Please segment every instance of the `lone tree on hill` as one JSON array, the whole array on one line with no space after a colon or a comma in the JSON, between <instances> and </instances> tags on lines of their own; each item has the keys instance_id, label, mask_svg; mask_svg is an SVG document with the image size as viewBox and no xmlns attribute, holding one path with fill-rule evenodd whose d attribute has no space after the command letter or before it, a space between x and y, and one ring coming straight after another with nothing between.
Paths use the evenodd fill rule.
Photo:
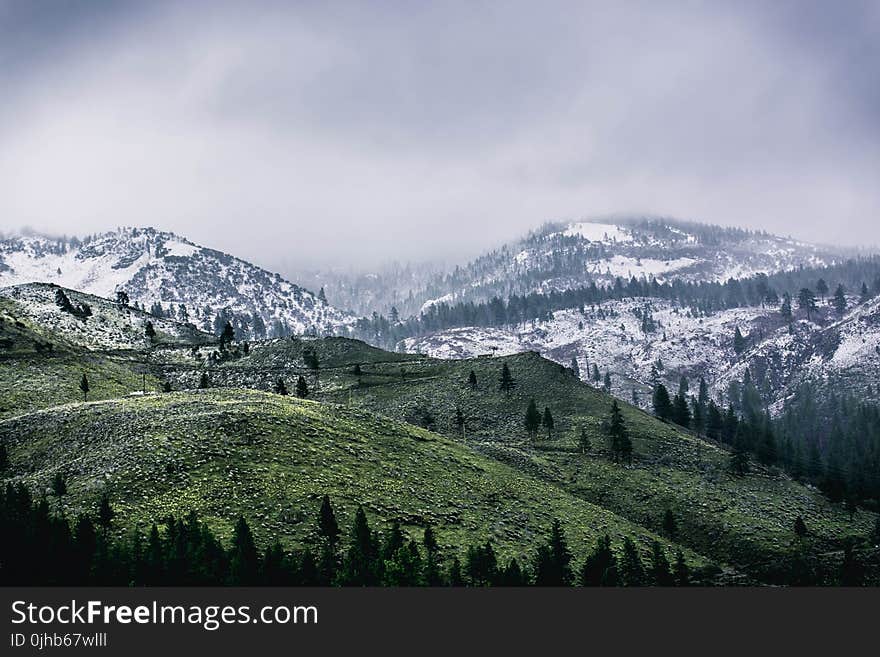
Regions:
<instances>
[{"instance_id":1,"label":"lone tree on hill","mask_svg":"<svg viewBox=\"0 0 880 657\"><path fill-rule=\"evenodd\" d=\"M808 530L804 520L802 516L798 515L794 523L794 531L797 536L802 537L807 536Z\"/></svg>"},{"instance_id":2,"label":"lone tree on hill","mask_svg":"<svg viewBox=\"0 0 880 657\"><path fill-rule=\"evenodd\" d=\"M525 416L525 427L530 437L534 439L541 424L542 416L538 410L534 399L530 399Z\"/></svg>"},{"instance_id":3,"label":"lone tree on hill","mask_svg":"<svg viewBox=\"0 0 880 657\"><path fill-rule=\"evenodd\" d=\"M79 383L79 390L83 393L84 401L87 401L87 396L90 390L89 382L85 373L83 373L81 379Z\"/></svg>"},{"instance_id":4,"label":"lone tree on hill","mask_svg":"<svg viewBox=\"0 0 880 657\"><path fill-rule=\"evenodd\" d=\"M632 458L632 443L618 404L616 398L612 402L610 419L608 425L607 432L611 439L611 450L615 461L619 461L624 460L631 464Z\"/></svg>"},{"instance_id":5,"label":"lone tree on hill","mask_svg":"<svg viewBox=\"0 0 880 657\"><path fill-rule=\"evenodd\" d=\"M509 396L511 390L516 387L516 381L512 376L509 368L506 362L503 365L500 380L500 390Z\"/></svg>"},{"instance_id":6,"label":"lone tree on hill","mask_svg":"<svg viewBox=\"0 0 880 657\"><path fill-rule=\"evenodd\" d=\"M360 364L355 364L352 370L352 374L356 377L357 381L357 386L361 387L363 372Z\"/></svg>"},{"instance_id":7,"label":"lone tree on hill","mask_svg":"<svg viewBox=\"0 0 880 657\"><path fill-rule=\"evenodd\" d=\"M211 387L210 379L207 372L202 372L199 383L198 388L201 389L207 389Z\"/></svg>"},{"instance_id":8,"label":"lone tree on hill","mask_svg":"<svg viewBox=\"0 0 880 657\"><path fill-rule=\"evenodd\" d=\"M151 343L155 340L156 336L156 332L152 322L148 321L145 326L145 334L148 339Z\"/></svg>"},{"instance_id":9,"label":"lone tree on hill","mask_svg":"<svg viewBox=\"0 0 880 657\"><path fill-rule=\"evenodd\" d=\"M319 376L320 362L316 351L312 349L308 349L303 352L303 357L304 363L308 369L312 371L314 379L314 386L317 390L319 383Z\"/></svg>"},{"instance_id":10,"label":"lone tree on hill","mask_svg":"<svg viewBox=\"0 0 880 657\"><path fill-rule=\"evenodd\" d=\"M298 378L295 390L297 398L304 398L308 397L309 393L309 389L306 380L301 374Z\"/></svg>"},{"instance_id":11,"label":"lone tree on hill","mask_svg":"<svg viewBox=\"0 0 880 657\"><path fill-rule=\"evenodd\" d=\"M570 365L570 369L572 373L576 378L580 379L580 371L578 363L576 356L572 356Z\"/></svg>"},{"instance_id":12,"label":"lone tree on hill","mask_svg":"<svg viewBox=\"0 0 880 657\"><path fill-rule=\"evenodd\" d=\"M468 377L468 382L472 390L476 390L477 386L477 378L475 372L471 370Z\"/></svg>"},{"instance_id":13,"label":"lone tree on hill","mask_svg":"<svg viewBox=\"0 0 880 657\"><path fill-rule=\"evenodd\" d=\"M288 394L288 389L287 391L286 385L283 379L279 378L276 383L274 389L275 392L280 395L285 396Z\"/></svg>"},{"instance_id":14,"label":"lone tree on hill","mask_svg":"<svg viewBox=\"0 0 880 657\"><path fill-rule=\"evenodd\" d=\"M547 430L548 439L552 438L552 432L554 428L555 424L549 407L545 407L542 419L542 423L543 427Z\"/></svg>"},{"instance_id":15,"label":"lone tree on hill","mask_svg":"<svg viewBox=\"0 0 880 657\"><path fill-rule=\"evenodd\" d=\"M130 301L129 296L125 291L119 290L116 294L117 303L122 307L128 306Z\"/></svg>"}]
</instances>

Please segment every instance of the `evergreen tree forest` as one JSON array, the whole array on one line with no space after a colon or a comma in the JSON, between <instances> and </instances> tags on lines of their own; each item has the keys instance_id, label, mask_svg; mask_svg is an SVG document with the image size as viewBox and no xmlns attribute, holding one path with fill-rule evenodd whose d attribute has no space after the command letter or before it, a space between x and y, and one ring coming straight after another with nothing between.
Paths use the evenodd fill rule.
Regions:
<instances>
[{"instance_id":1,"label":"evergreen tree forest","mask_svg":"<svg viewBox=\"0 0 880 657\"><path fill-rule=\"evenodd\" d=\"M371 528L366 514L360 506L350 527L339 527L329 497L324 497L315 519L317 542L299 551L287 551L277 542L261 550L246 519L239 518L227 546L192 512L184 518L167 517L162 523L127 531L116 531L112 506L106 495L96 504L97 513L70 518L52 511L47 498L35 499L24 485L8 485L0 494L0 585L197 586L542 586L688 585L690 581L682 555L666 555L659 545L654 546L654 557L644 564L638 554L618 557L606 535L582 563L574 563L561 523L555 519L545 539L529 559L500 562L491 542L468 546L462 555L444 559L432 527L424 527L418 540L405 534L397 523L381 533ZM673 573L670 556L681 562Z\"/></svg>"}]
</instances>

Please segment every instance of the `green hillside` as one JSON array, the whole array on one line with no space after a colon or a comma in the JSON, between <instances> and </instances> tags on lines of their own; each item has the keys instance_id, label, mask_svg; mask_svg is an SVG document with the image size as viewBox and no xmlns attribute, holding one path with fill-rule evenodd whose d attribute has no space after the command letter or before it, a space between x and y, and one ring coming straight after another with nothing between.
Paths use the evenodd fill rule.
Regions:
<instances>
[{"instance_id":1,"label":"green hillside","mask_svg":"<svg viewBox=\"0 0 880 657\"><path fill-rule=\"evenodd\" d=\"M321 495L330 494L344 527L348 526L359 503L381 527L396 520L416 536L427 523L436 528L445 556L460 555L467 545L491 539L500 555L529 559L536 543L546 535L553 518L562 518L573 550L580 559L606 531L616 540L630 535L647 554L656 535L608 511L575 498L551 484L472 451L453 440L369 412L253 391L229 389L153 395L139 398L69 405L0 422L0 434L6 437L12 470L35 491L47 490L57 472L64 473L70 493L61 500L67 515L94 508L102 492L110 495L123 527L160 522L171 513L180 517L193 510L226 539L238 514L251 518L256 537L265 544L277 537L290 547L316 542L314 517ZM707 559L688 551L688 559L694 566L707 565Z\"/></svg>"}]
</instances>

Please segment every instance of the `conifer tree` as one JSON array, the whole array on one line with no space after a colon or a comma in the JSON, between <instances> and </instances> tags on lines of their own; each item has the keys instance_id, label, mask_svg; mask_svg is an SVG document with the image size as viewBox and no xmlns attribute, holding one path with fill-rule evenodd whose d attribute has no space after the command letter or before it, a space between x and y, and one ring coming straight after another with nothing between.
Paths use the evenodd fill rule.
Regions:
<instances>
[{"instance_id":1,"label":"conifer tree","mask_svg":"<svg viewBox=\"0 0 880 657\"><path fill-rule=\"evenodd\" d=\"M98 517L99 523L105 532L108 531L115 516L115 512L110 504L109 497L105 492L101 498Z\"/></svg>"},{"instance_id":2,"label":"conifer tree","mask_svg":"<svg viewBox=\"0 0 880 657\"><path fill-rule=\"evenodd\" d=\"M676 553L676 558L673 570L675 585L680 587L689 586L690 582L690 572L685 560L682 550L678 549Z\"/></svg>"},{"instance_id":3,"label":"conifer tree","mask_svg":"<svg viewBox=\"0 0 880 657\"><path fill-rule=\"evenodd\" d=\"M525 427L530 438L534 438L536 435L542 421L542 417L533 398L529 402L525 416Z\"/></svg>"},{"instance_id":4,"label":"conifer tree","mask_svg":"<svg viewBox=\"0 0 880 657\"><path fill-rule=\"evenodd\" d=\"M547 431L547 435L548 439L552 439L552 432L555 426L553 418L549 407L545 407L542 419L542 425Z\"/></svg>"},{"instance_id":5,"label":"conifer tree","mask_svg":"<svg viewBox=\"0 0 880 657\"><path fill-rule=\"evenodd\" d=\"M351 586L376 586L379 582L378 563L378 548L375 537L369 527L367 518L362 506L358 506L351 532L351 541L343 563L342 576L342 583Z\"/></svg>"},{"instance_id":6,"label":"conifer tree","mask_svg":"<svg viewBox=\"0 0 880 657\"><path fill-rule=\"evenodd\" d=\"M677 537L678 531L677 523L674 515L671 510L667 508L664 514L663 523L663 529L666 536L673 539Z\"/></svg>"},{"instance_id":7,"label":"conifer tree","mask_svg":"<svg viewBox=\"0 0 880 657\"><path fill-rule=\"evenodd\" d=\"M575 378L580 379L580 371L578 363L576 356L572 356L570 364L570 369Z\"/></svg>"},{"instance_id":8,"label":"conifer tree","mask_svg":"<svg viewBox=\"0 0 880 657\"><path fill-rule=\"evenodd\" d=\"M623 555L620 563L621 583L625 586L641 586L645 585L645 570L639 555L635 544L628 535L624 539Z\"/></svg>"},{"instance_id":9,"label":"conifer tree","mask_svg":"<svg viewBox=\"0 0 880 657\"><path fill-rule=\"evenodd\" d=\"M475 372L471 370L468 378L468 382L472 390L477 390L477 378Z\"/></svg>"},{"instance_id":10,"label":"conifer tree","mask_svg":"<svg viewBox=\"0 0 880 657\"><path fill-rule=\"evenodd\" d=\"M90 387L88 379L85 373L83 373L79 383L79 389L83 394L84 402L87 401L87 396L90 390Z\"/></svg>"},{"instance_id":11,"label":"conifer tree","mask_svg":"<svg viewBox=\"0 0 880 657\"><path fill-rule=\"evenodd\" d=\"M610 537L606 534L597 540L596 547L587 557L580 571L579 578L579 583L584 586L617 586L619 582L619 576L617 560L611 548Z\"/></svg>"},{"instance_id":12,"label":"conifer tree","mask_svg":"<svg viewBox=\"0 0 880 657\"><path fill-rule=\"evenodd\" d=\"M308 397L309 393L309 389L306 381L304 377L300 375L297 380L295 391L298 398L304 398Z\"/></svg>"},{"instance_id":13,"label":"conifer tree","mask_svg":"<svg viewBox=\"0 0 880 657\"><path fill-rule=\"evenodd\" d=\"M653 395L653 406L655 415L661 420L666 421L671 419L673 410L668 391L664 385L661 383L655 387Z\"/></svg>"},{"instance_id":14,"label":"conifer tree","mask_svg":"<svg viewBox=\"0 0 880 657\"><path fill-rule=\"evenodd\" d=\"M621 460L631 463L632 457L632 443L618 404L616 398L612 402L611 410L607 430L608 434L611 438L611 450L616 462Z\"/></svg>"},{"instance_id":15,"label":"conifer tree","mask_svg":"<svg viewBox=\"0 0 880 657\"><path fill-rule=\"evenodd\" d=\"M572 556L570 552L560 523L558 519L554 519L551 529L551 536L547 544L540 546L536 554L534 567L535 585L540 586L568 586L572 584L573 578L571 567Z\"/></svg>"},{"instance_id":16,"label":"conifer tree","mask_svg":"<svg viewBox=\"0 0 880 657\"><path fill-rule=\"evenodd\" d=\"M735 353L740 354L745 350L746 346L746 338L742 334L738 326L735 328L734 339L734 349Z\"/></svg>"},{"instance_id":17,"label":"conifer tree","mask_svg":"<svg viewBox=\"0 0 880 657\"><path fill-rule=\"evenodd\" d=\"M578 448L582 454L586 454L591 448L591 442L586 427L581 427L579 436L578 441Z\"/></svg>"},{"instance_id":18,"label":"conifer tree","mask_svg":"<svg viewBox=\"0 0 880 657\"><path fill-rule=\"evenodd\" d=\"M4 473L9 467L9 461L7 448L5 442L0 441L0 473Z\"/></svg>"},{"instance_id":19,"label":"conifer tree","mask_svg":"<svg viewBox=\"0 0 880 657\"><path fill-rule=\"evenodd\" d=\"M237 586L253 586L259 583L259 557L252 533L244 517L240 515L235 526L232 546L229 557L230 571L230 584Z\"/></svg>"},{"instance_id":20,"label":"conifer tree","mask_svg":"<svg viewBox=\"0 0 880 657\"><path fill-rule=\"evenodd\" d=\"M659 542L655 540L652 545L651 566L651 577L655 585L660 586L673 586L675 582L668 559L663 551Z\"/></svg>"},{"instance_id":21,"label":"conifer tree","mask_svg":"<svg viewBox=\"0 0 880 657\"><path fill-rule=\"evenodd\" d=\"M825 294L826 296L829 290L827 283L824 279L820 278L817 282L816 286L816 290L822 301L824 302Z\"/></svg>"},{"instance_id":22,"label":"conifer tree","mask_svg":"<svg viewBox=\"0 0 880 657\"><path fill-rule=\"evenodd\" d=\"M787 292L783 294L783 299L780 308L780 313L783 319L790 322L793 317L791 300L791 296Z\"/></svg>"},{"instance_id":23,"label":"conifer tree","mask_svg":"<svg viewBox=\"0 0 880 657\"><path fill-rule=\"evenodd\" d=\"M275 393L284 396L286 396L288 393L285 382L282 378L278 378L275 384L274 389Z\"/></svg>"},{"instance_id":24,"label":"conifer tree","mask_svg":"<svg viewBox=\"0 0 880 657\"><path fill-rule=\"evenodd\" d=\"M451 587L459 587L464 585L460 560L456 556L450 564L448 576L448 582Z\"/></svg>"},{"instance_id":25,"label":"conifer tree","mask_svg":"<svg viewBox=\"0 0 880 657\"><path fill-rule=\"evenodd\" d=\"M322 503L320 508L318 525L319 529L319 533L326 541L332 553L335 553L340 531L330 500L329 496L325 494L322 499Z\"/></svg>"},{"instance_id":26,"label":"conifer tree","mask_svg":"<svg viewBox=\"0 0 880 657\"><path fill-rule=\"evenodd\" d=\"M841 317L846 312L847 302L844 288L842 284L839 284L834 295L834 307L837 314Z\"/></svg>"},{"instance_id":27,"label":"conifer tree","mask_svg":"<svg viewBox=\"0 0 880 657\"><path fill-rule=\"evenodd\" d=\"M156 336L156 332L154 327L151 321L148 321L145 326L145 334L147 338L151 343L155 340Z\"/></svg>"},{"instance_id":28,"label":"conifer tree","mask_svg":"<svg viewBox=\"0 0 880 657\"><path fill-rule=\"evenodd\" d=\"M612 384L610 373L609 371L606 371L604 378L603 386L605 391L610 393Z\"/></svg>"},{"instance_id":29,"label":"conifer tree","mask_svg":"<svg viewBox=\"0 0 880 657\"><path fill-rule=\"evenodd\" d=\"M812 313L816 310L815 296L809 288L802 288L798 295L798 304L800 309L806 311L808 322L811 318Z\"/></svg>"},{"instance_id":30,"label":"conifer tree","mask_svg":"<svg viewBox=\"0 0 880 657\"><path fill-rule=\"evenodd\" d=\"M501 375L499 380L500 382L500 390L509 396L510 393L516 385L516 381L512 376L509 368L506 362L503 365Z\"/></svg>"},{"instance_id":31,"label":"conifer tree","mask_svg":"<svg viewBox=\"0 0 880 657\"><path fill-rule=\"evenodd\" d=\"M798 515L795 520L794 525L794 531L797 536L803 537L807 535L808 531L806 524L802 516Z\"/></svg>"},{"instance_id":32,"label":"conifer tree","mask_svg":"<svg viewBox=\"0 0 880 657\"><path fill-rule=\"evenodd\" d=\"M460 407L456 407L454 421L459 434L464 438L465 432L465 418L463 413Z\"/></svg>"},{"instance_id":33,"label":"conifer tree","mask_svg":"<svg viewBox=\"0 0 880 657\"><path fill-rule=\"evenodd\" d=\"M211 387L210 380L207 372L202 372L199 383L198 388L201 389L207 389Z\"/></svg>"},{"instance_id":34,"label":"conifer tree","mask_svg":"<svg viewBox=\"0 0 880 657\"><path fill-rule=\"evenodd\" d=\"M58 497L61 497L67 494L67 487L65 478L63 474L59 470L55 475L53 479L52 488L54 495Z\"/></svg>"},{"instance_id":35,"label":"conifer tree","mask_svg":"<svg viewBox=\"0 0 880 657\"><path fill-rule=\"evenodd\" d=\"M222 352L227 346L233 342L235 335L234 329L230 321L226 321L222 330L220 337L220 348Z\"/></svg>"},{"instance_id":36,"label":"conifer tree","mask_svg":"<svg viewBox=\"0 0 880 657\"><path fill-rule=\"evenodd\" d=\"M593 363L592 379L597 386L601 380L601 376L597 364Z\"/></svg>"}]
</instances>

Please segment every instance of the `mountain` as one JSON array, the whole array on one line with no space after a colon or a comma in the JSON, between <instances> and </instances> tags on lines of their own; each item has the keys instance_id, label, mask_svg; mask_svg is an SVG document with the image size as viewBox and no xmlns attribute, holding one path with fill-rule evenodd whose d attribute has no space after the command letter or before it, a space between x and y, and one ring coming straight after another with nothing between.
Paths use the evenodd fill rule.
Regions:
<instances>
[{"instance_id":1,"label":"mountain","mask_svg":"<svg viewBox=\"0 0 880 657\"><path fill-rule=\"evenodd\" d=\"M150 228L124 228L83 239L52 238L37 236L10 237L0 241L0 287L34 282L51 283L113 300L120 291L127 293L130 303L158 315L178 319L210 333L218 333L227 319L232 322L239 336L258 337L309 332L324 334L346 333L354 321L352 316L335 308L311 292L259 267L219 251L198 245L180 236Z\"/></svg>"},{"instance_id":2,"label":"mountain","mask_svg":"<svg viewBox=\"0 0 880 657\"><path fill-rule=\"evenodd\" d=\"M587 220L567 223L549 223L521 239L504 245L450 271L429 275L427 271L409 268L393 272L397 285L381 274L355 281L328 273L320 279L331 295L346 295L349 287L356 285L362 294L374 299L374 310L387 313L394 304L402 317L421 314L436 305L486 301L496 296L505 299L512 295L565 290L595 284L599 286L613 285L618 277L626 281L632 278L663 281L725 281L730 278L744 278L760 272L769 273L794 269L802 266L813 267L831 265L853 255L852 250L811 244L762 232L716 226L665 218L629 218Z\"/></svg>"},{"instance_id":3,"label":"mountain","mask_svg":"<svg viewBox=\"0 0 880 657\"><path fill-rule=\"evenodd\" d=\"M246 516L261 546L279 538L288 547L318 546L313 519L321 494L332 496L343 528L349 528L358 505L364 505L372 525L386 533L395 521L415 539L429 522L437 533L443 560L464 559L466 546L491 540L501 557L528 563L554 518L561 519L577 564L606 532L619 552L624 538L631 537L647 563L655 539L670 558L680 548L698 580L708 583L786 582L796 553L820 560L826 573L836 573L844 544L868 534L877 516L863 509L851 513L778 469L755 464L741 477L728 471L728 446L700 438L624 403L619 406L634 447L631 463L614 457L606 428L613 397L577 380L570 371L534 353L453 361L387 352L353 339L298 336L255 341L245 351L240 344L221 352L185 327L163 324L160 340L145 343L137 323L143 318L111 301L64 291L75 309L87 303L92 313L72 324L64 307L34 302L33 286L12 289L0 297L0 435L9 455L6 483L23 482L39 495L60 472L68 482L68 496L50 500L70 517L90 511L106 492L117 512L115 530L120 534L194 510L226 541L239 514ZM529 399L553 411L555 426L530 437L522 421ZM308 401L271 393L280 378L291 388L300 375L309 383ZM105 317L114 337L107 341L82 338ZM497 379L506 364L514 381L510 391L500 391ZM793 530L797 516L805 520L810 536L798 539ZM84 372L92 384L86 401L76 385ZM664 527L666 511L678 520L675 532Z\"/></svg>"}]
</instances>

